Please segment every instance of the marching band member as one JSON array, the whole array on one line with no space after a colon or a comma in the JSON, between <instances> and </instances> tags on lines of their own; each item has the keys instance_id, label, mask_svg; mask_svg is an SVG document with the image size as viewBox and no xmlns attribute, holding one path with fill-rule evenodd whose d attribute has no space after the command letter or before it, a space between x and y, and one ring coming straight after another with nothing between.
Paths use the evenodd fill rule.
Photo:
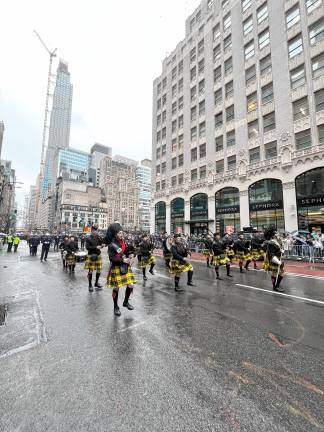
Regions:
<instances>
[{"instance_id":1,"label":"marching band member","mask_svg":"<svg viewBox=\"0 0 324 432\"><path fill-rule=\"evenodd\" d=\"M187 247L183 244L181 238L181 234L174 234L174 242L171 248L172 257L171 261L170 272L175 275L174 279L175 283L175 291L179 292L183 290L179 288L179 284L180 278L181 273L188 272L187 286L194 286L192 281L193 273L193 267L190 262L186 260L190 252Z\"/></svg>"},{"instance_id":2,"label":"marching band member","mask_svg":"<svg viewBox=\"0 0 324 432\"><path fill-rule=\"evenodd\" d=\"M247 271L250 260L250 255L248 246L244 238L244 237L243 233L240 233L234 245L235 247L236 255L239 262L240 273L243 273L243 265L245 259L246 263L244 267Z\"/></svg>"},{"instance_id":3,"label":"marching band member","mask_svg":"<svg viewBox=\"0 0 324 432\"><path fill-rule=\"evenodd\" d=\"M214 240L212 244L213 255L212 264L214 267L215 265L216 279L218 280L222 280L219 275L219 266L224 265L226 265L227 275L228 277L232 277L232 275L230 275L230 260L226 255L226 253L227 243L222 241L221 239L220 232L219 234L218 232L214 234Z\"/></svg>"},{"instance_id":4,"label":"marching band member","mask_svg":"<svg viewBox=\"0 0 324 432\"><path fill-rule=\"evenodd\" d=\"M229 259L231 263L232 263L235 257L234 246L234 242L231 236L227 233L226 232L223 238L223 243L226 251L226 255Z\"/></svg>"},{"instance_id":5,"label":"marching band member","mask_svg":"<svg viewBox=\"0 0 324 432\"><path fill-rule=\"evenodd\" d=\"M277 292L284 292L284 289L281 288L280 285L283 278L284 270L284 264L282 260L282 255L283 251L281 245L279 241L278 234L274 228L269 228L271 229L266 230L264 235L266 240L264 244L264 248L266 252L265 256L264 267L265 271L271 271L272 273L271 279L272 279L273 290Z\"/></svg>"},{"instance_id":6,"label":"marching band member","mask_svg":"<svg viewBox=\"0 0 324 432\"><path fill-rule=\"evenodd\" d=\"M66 260L68 268L70 273L75 273L76 259L75 253L78 252L78 245L74 238L75 237L71 235L68 242L67 241L66 250Z\"/></svg>"},{"instance_id":7,"label":"marching band member","mask_svg":"<svg viewBox=\"0 0 324 432\"><path fill-rule=\"evenodd\" d=\"M149 238L147 234L144 234L142 240L142 241L139 246L141 259L140 261L140 265L142 269L143 275L143 279L147 281L146 272L146 268L149 264L150 266L149 272L153 275L154 275L153 267L154 268L157 259L152 255L153 249L153 245Z\"/></svg>"},{"instance_id":8,"label":"marching band member","mask_svg":"<svg viewBox=\"0 0 324 432\"><path fill-rule=\"evenodd\" d=\"M172 255L169 249L168 250L167 242L168 236L166 232L165 232L162 238L163 258L164 257L166 267L169 269L170 269L170 263L172 256Z\"/></svg>"},{"instance_id":9,"label":"marching band member","mask_svg":"<svg viewBox=\"0 0 324 432\"><path fill-rule=\"evenodd\" d=\"M68 236L64 236L63 240L62 241L59 246L60 252L61 250L61 255L63 267L63 270L67 269L67 263L66 259L67 251L68 240L69 240Z\"/></svg>"},{"instance_id":10,"label":"marching band member","mask_svg":"<svg viewBox=\"0 0 324 432\"><path fill-rule=\"evenodd\" d=\"M127 246L123 238L123 232L120 227L111 227L111 232L115 229L115 233L108 247L108 251L110 262L111 262L107 278L107 287L112 289L112 296L114 304L114 312L115 316L120 316L121 314L118 304L119 289L124 286L126 286L126 291L123 306L129 310L133 310L134 308L129 302L130 295L133 291L135 280L131 266L134 256L131 252L133 250L127 250Z\"/></svg>"},{"instance_id":11,"label":"marching band member","mask_svg":"<svg viewBox=\"0 0 324 432\"><path fill-rule=\"evenodd\" d=\"M212 261L213 257L213 243L212 239L210 235L206 235L206 237L204 241L205 245L205 250L204 248L203 254L206 258L207 267L209 268L210 266L210 262Z\"/></svg>"},{"instance_id":12,"label":"marching band member","mask_svg":"<svg viewBox=\"0 0 324 432\"><path fill-rule=\"evenodd\" d=\"M100 249L104 246L102 240L97 233L98 227L94 225L91 229L91 235L87 237L86 242L86 248L88 252L85 263L85 267L88 271L89 292L93 292L93 287L92 283L93 271L96 271L95 286L96 291L101 290L102 286L99 283L100 274L102 269L102 258Z\"/></svg>"},{"instance_id":13,"label":"marching band member","mask_svg":"<svg viewBox=\"0 0 324 432\"><path fill-rule=\"evenodd\" d=\"M257 264L257 260L262 256L262 252L261 249L262 243L258 233L254 232L251 241L251 257L254 265L254 269L258 269Z\"/></svg>"}]
</instances>

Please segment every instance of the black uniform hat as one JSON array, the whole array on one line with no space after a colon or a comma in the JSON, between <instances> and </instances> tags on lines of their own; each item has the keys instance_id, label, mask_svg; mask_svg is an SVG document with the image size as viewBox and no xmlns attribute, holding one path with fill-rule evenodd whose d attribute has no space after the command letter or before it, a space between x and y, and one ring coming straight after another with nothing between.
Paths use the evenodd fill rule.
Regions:
<instances>
[{"instance_id":1,"label":"black uniform hat","mask_svg":"<svg viewBox=\"0 0 324 432\"><path fill-rule=\"evenodd\" d=\"M264 236L266 240L270 240L272 238L276 235L277 231L275 227L271 227L267 229L266 229L264 233Z\"/></svg>"},{"instance_id":2,"label":"black uniform hat","mask_svg":"<svg viewBox=\"0 0 324 432\"><path fill-rule=\"evenodd\" d=\"M116 235L119 231L122 231L122 226L117 222L110 225L107 230L106 237L107 244L110 244L113 240Z\"/></svg>"},{"instance_id":3,"label":"black uniform hat","mask_svg":"<svg viewBox=\"0 0 324 432\"><path fill-rule=\"evenodd\" d=\"M175 235L174 233L174 238L182 237L181 236L181 234L180 233L176 233Z\"/></svg>"}]
</instances>

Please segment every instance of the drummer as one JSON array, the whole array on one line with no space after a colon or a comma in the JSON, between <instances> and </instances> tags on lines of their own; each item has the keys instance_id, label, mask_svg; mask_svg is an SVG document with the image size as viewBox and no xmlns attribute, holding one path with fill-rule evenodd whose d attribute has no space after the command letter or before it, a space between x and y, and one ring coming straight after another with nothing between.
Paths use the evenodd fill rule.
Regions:
<instances>
[{"instance_id":1,"label":"drummer","mask_svg":"<svg viewBox=\"0 0 324 432\"><path fill-rule=\"evenodd\" d=\"M66 260L69 271L70 274L75 272L76 260L76 254L78 251L78 244L75 240L74 236L70 235L69 239L66 246Z\"/></svg>"}]
</instances>

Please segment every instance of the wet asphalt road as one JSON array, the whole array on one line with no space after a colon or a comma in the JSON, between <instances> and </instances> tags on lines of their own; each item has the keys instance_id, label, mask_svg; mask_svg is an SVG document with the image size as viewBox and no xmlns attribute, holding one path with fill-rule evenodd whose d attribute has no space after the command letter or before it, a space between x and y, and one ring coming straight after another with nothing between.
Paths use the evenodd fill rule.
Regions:
<instances>
[{"instance_id":1,"label":"wet asphalt road","mask_svg":"<svg viewBox=\"0 0 324 432\"><path fill-rule=\"evenodd\" d=\"M58 254L51 253L47 263L40 263L38 258L29 257L23 245L18 255L0 253L0 304L7 307L5 322L0 328L0 431L137 431L287 431L324 431L324 279L287 277L284 283L287 294L301 298L285 297L254 289L270 290L270 277L263 272L251 271L243 275L233 270L234 280L227 280L223 269L224 281L215 281L213 270L207 270L203 263L194 263L196 287L188 287L184 293L175 293L168 273L159 258L155 274L144 285L140 273L132 301L135 311L123 309L121 318L114 318L110 290L89 294L84 270L80 264L74 277L62 272ZM185 286L186 275L181 277L181 284Z\"/></svg>"}]
</instances>

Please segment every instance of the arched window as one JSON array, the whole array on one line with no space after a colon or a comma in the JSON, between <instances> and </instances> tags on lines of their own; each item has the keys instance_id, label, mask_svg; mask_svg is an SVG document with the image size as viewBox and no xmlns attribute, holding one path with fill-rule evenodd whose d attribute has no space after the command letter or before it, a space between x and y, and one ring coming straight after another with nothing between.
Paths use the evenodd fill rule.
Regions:
<instances>
[{"instance_id":1,"label":"arched window","mask_svg":"<svg viewBox=\"0 0 324 432\"><path fill-rule=\"evenodd\" d=\"M208 231L208 195L203 193L199 193L191 197L190 202L190 227L191 234L196 235L202 234Z\"/></svg>"},{"instance_id":2,"label":"arched window","mask_svg":"<svg viewBox=\"0 0 324 432\"><path fill-rule=\"evenodd\" d=\"M181 232L179 231L183 232L184 228L185 205L185 202L183 198L175 198L175 199L171 201L171 233L175 233L176 231Z\"/></svg>"},{"instance_id":3,"label":"arched window","mask_svg":"<svg viewBox=\"0 0 324 432\"><path fill-rule=\"evenodd\" d=\"M166 206L165 202L161 201L155 204L155 232L156 234L160 234L166 231Z\"/></svg>"},{"instance_id":4,"label":"arched window","mask_svg":"<svg viewBox=\"0 0 324 432\"><path fill-rule=\"evenodd\" d=\"M227 232L229 233L236 232L240 230L240 202L239 189L232 187L227 187L222 189L215 194L215 199L216 231L223 233Z\"/></svg>"}]
</instances>

